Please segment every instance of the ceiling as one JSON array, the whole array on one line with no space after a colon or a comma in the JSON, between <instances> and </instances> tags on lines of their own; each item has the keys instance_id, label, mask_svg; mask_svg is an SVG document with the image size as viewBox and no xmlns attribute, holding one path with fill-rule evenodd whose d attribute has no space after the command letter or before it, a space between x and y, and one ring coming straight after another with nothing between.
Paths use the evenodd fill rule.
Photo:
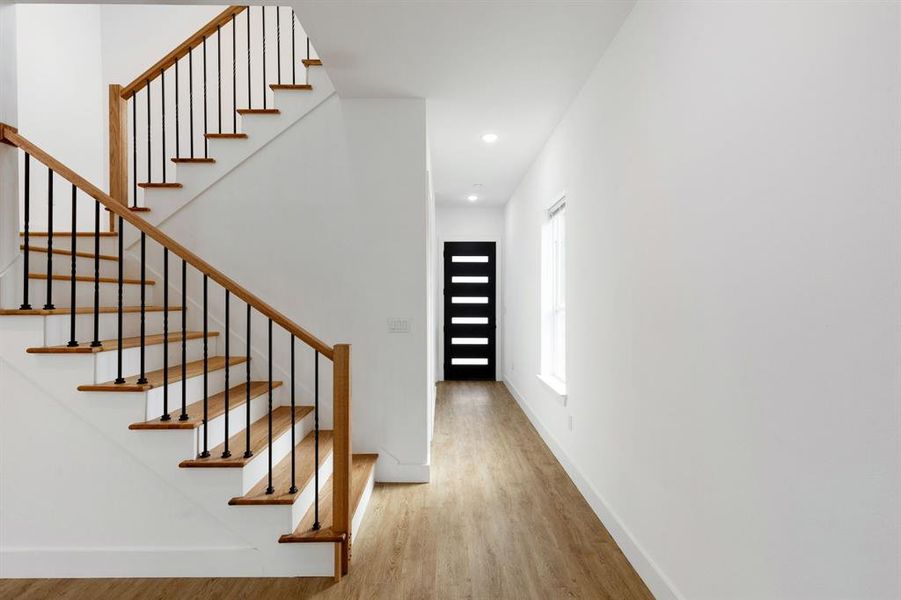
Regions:
<instances>
[{"instance_id":1,"label":"ceiling","mask_svg":"<svg viewBox=\"0 0 901 600\"><path fill-rule=\"evenodd\" d=\"M299 0L295 3L299 18L310 35L341 97L415 97L427 99L428 128L434 187L439 204L467 204L466 195L479 195L478 205L501 205L512 195L521 178L631 10L633 0L520 0L516 1L384 0ZM499 134L499 140L491 146L479 139L485 131Z\"/></svg>"}]
</instances>

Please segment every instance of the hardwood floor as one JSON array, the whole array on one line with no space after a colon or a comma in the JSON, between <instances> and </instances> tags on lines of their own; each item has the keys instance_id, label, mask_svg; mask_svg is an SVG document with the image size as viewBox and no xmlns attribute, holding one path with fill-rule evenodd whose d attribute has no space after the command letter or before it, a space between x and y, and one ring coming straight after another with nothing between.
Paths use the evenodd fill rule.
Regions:
<instances>
[{"instance_id":1,"label":"hardwood floor","mask_svg":"<svg viewBox=\"0 0 901 600\"><path fill-rule=\"evenodd\" d=\"M378 484L361 530L354 543L351 574L336 585L329 579L172 579L0 580L0 598L35 599L223 599L463 599L649 599L653 597L501 383L452 382L440 384L432 454L432 481L428 484Z\"/></svg>"}]
</instances>

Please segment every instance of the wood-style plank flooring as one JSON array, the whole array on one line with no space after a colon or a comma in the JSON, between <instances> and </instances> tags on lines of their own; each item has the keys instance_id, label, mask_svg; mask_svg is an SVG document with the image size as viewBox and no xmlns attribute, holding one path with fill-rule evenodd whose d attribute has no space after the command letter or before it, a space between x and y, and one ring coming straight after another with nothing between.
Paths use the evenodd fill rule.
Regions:
<instances>
[{"instance_id":1,"label":"wood-style plank flooring","mask_svg":"<svg viewBox=\"0 0 901 600\"><path fill-rule=\"evenodd\" d=\"M190 599L194 600L281 599L539 599L578 598L627 600L653 598L649 592L505 388L501 383L454 382L440 384L432 456L431 483L377 485L362 529L355 538L351 574L336 585L329 579L128 579L58 580L0 580L0 598L33 599Z\"/></svg>"}]
</instances>

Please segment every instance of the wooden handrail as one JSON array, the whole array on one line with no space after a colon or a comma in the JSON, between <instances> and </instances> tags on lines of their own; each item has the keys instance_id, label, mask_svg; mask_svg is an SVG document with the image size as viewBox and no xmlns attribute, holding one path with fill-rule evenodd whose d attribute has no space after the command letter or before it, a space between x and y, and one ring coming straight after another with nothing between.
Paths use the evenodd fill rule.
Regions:
<instances>
[{"instance_id":1,"label":"wooden handrail","mask_svg":"<svg viewBox=\"0 0 901 600\"><path fill-rule=\"evenodd\" d=\"M229 22L231 18L246 9L246 6L231 6L218 15L152 66L126 86L121 89L121 98L127 99L157 77L161 71L173 65L181 58L187 55L191 49L201 44L204 38L216 32L217 28Z\"/></svg>"},{"instance_id":2,"label":"wooden handrail","mask_svg":"<svg viewBox=\"0 0 901 600\"><path fill-rule=\"evenodd\" d=\"M134 213L125 206L79 175L17 132L14 127L0 123L0 142L15 146L26 152L103 205L110 211L125 220L157 242L239 298L249 304L256 310L316 350L330 360L334 360L334 349L304 329L200 258L192 252Z\"/></svg>"}]
</instances>

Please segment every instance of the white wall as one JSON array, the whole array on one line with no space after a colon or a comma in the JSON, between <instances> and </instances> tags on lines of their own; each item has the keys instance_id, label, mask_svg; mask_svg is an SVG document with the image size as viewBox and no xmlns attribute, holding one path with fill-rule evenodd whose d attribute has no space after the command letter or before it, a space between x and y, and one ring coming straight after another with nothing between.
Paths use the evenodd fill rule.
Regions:
<instances>
[{"instance_id":1,"label":"white wall","mask_svg":"<svg viewBox=\"0 0 901 600\"><path fill-rule=\"evenodd\" d=\"M428 199L426 156L425 105L423 100L341 100L334 95L162 224L160 228L283 313L329 343L353 344L353 440L355 451L381 453L376 476L381 480L428 480L428 449L427 402L432 384L427 377L427 289ZM394 317L410 318L410 334L389 334L387 320ZM264 348L263 320L255 320L254 347ZM330 397L323 398L325 413L330 414ZM234 326L235 335L242 335L243 321ZM221 296L221 290L214 291L211 303Z\"/></svg>"},{"instance_id":2,"label":"white wall","mask_svg":"<svg viewBox=\"0 0 901 600\"><path fill-rule=\"evenodd\" d=\"M901 84L901 4L870 2L640 2L528 172L506 208L505 377L525 409L658 598L725 599L886 599L899 597L899 309L901 302L901 239L899 235ZM567 192L568 404L564 406L537 380L540 231L543 209L564 188Z\"/></svg>"},{"instance_id":3,"label":"white wall","mask_svg":"<svg viewBox=\"0 0 901 600\"><path fill-rule=\"evenodd\" d=\"M503 371L503 312L502 307L504 250L503 246L504 226L504 208L495 206L486 207L473 205L461 206L442 204L437 209L438 265L436 284L436 294L438 310L436 325L438 349L436 357L436 372L440 380L444 379L444 300L443 295L444 275L443 248L444 242L457 241L496 241L496 292L498 301L496 305L496 354L497 378L501 380Z\"/></svg>"},{"instance_id":4,"label":"white wall","mask_svg":"<svg viewBox=\"0 0 901 600\"><path fill-rule=\"evenodd\" d=\"M100 11L99 5L21 4L17 6L17 37L18 125L20 132L91 182L103 184L106 163L103 127L107 106L105 88L102 82ZM31 217L34 230L46 230L47 210L47 170L33 164ZM54 187L55 197L54 227L70 229L70 186L57 178ZM79 229L87 229L93 226L93 201L83 198L79 203Z\"/></svg>"}]
</instances>

